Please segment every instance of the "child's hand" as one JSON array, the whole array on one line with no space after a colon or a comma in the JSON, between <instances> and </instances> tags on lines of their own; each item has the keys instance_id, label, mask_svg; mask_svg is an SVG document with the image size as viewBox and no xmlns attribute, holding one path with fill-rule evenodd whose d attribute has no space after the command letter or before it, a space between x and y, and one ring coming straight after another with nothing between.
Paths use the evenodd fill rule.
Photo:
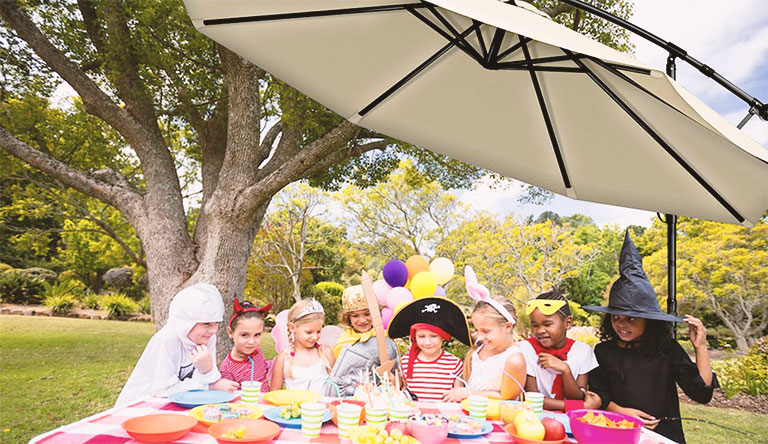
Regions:
<instances>
[{"instance_id":1,"label":"child's hand","mask_svg":"<svg viewBox=\"0 0 768 444\"><path fill-rule=\"evenodd\" d=\"M443 397L443 401L448 402L459 402L467 398L470 394L470 390L466 387L455 387L448 391Z\"/></svg>"},{"instance_id":2,"label":"child's hand","mask_svg":"<svg viewBox=\"0 0 768 444\"><path fill-rule=\"evenodd\" d=\"M685 322L687 322L689 326L689 334L692 345L697 349L702 347L706 348L706 330L702 323L699 319L689 315L685 315Z\"/></svg>"},{"instance_id":3,"label":"child's hand","mask_svg":"<svg viewBox=\"0 0 768 444\"><path fill-rule=\"evenodd\" d=\"M643 421L646 428L653 430L658 424L660 420L640 410L632 408L621 408L620 413L635 417Z\"/></svg>"},{"instance_id":4,"label":"child's hand","mask_svg":"<svg viewBox=\"0 0 768 444\"><path fill-rule=\"evenodd\" d=\"M213 368L212 357L210 351L206 345L197 345L190 353L190 358L195 367L203 374L208 373Z\"/></svg>"},{"instance_id":5,"label":"child's hand","mask_svg":"<svg viewBox=\"0 0 768 444\"><path fill-rule=\"evenodd\" d=\"M602 404L602 401L599 395L591 391L586 391L584 401L584 409L599 409Z\"/></svg>"},{"instance_id":6,"label":"child's hand","mask_svg":"<svg viewBox=\"0 0 768 444\"><path fill-rule=\"evenodd\" d=\"M228 379L222 378L214 383L208 385L208 390L218 390L222 391L233 392L239 389L239 384L236 382Z\"/></svg>"},{"instance_id":7,"label":"child's hand","mask_svg":"<svg viewBox=\"0 0 768 444\"><path fill-rule=\"evenodd\" d=\"M538 365L545 369L551 369L557 371L561 373L566 373L571 371L567 363L552 355L547 353L540 353L538 356Z\"/></svg>"}]
</instances>

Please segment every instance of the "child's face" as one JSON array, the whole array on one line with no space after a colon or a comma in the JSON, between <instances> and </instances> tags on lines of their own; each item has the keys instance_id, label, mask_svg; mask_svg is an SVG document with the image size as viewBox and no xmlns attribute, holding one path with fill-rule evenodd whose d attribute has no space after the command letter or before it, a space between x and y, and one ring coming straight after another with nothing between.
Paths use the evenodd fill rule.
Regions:
<instances>
[{"instance_id":1,"label":"child's face","mask_svg":"<svg viewBox=\"0 0 768 444\"><path fill-rule=\"evenodd\" d=\"M359 333L364 333L368 331L372 328L372 319L370 310L366 309L350 312L350 324L355 331Z\"/></svg>"},{"instance_id":2,"label":"child's face","mask_svg":"<svg viewBox=\"0 0 768 444\"><path fill-rule=\"evenodd\" d=\"M303 348L314 348L320 338L320 334L325 320L319 319L311 321L297 324L289 323L288 325L289 331L293 332L294 344L296 348L302 347Z\"/></svg>"},{"instance_id":3,"label":"child's face","mask_svg":"<svg viewBox=\"0 0 768 444\"><path fill-rule=\"evenodd\" d=\"M219 322L206 322L204 323L196 323L194 327L190 330L187 336L191 341L198 345L207 345L211 337L217 333Z\"/></svg>"},{"instance_id":4,"label":"child's face","mask_svg":"<svg viewBox=\"0 0 768 444\"><path fill-rule=\"evenodd\" d=\"M477 331L477 342L484 345L484 347L497 348L495 347L508 345L511 339L510 337L513 325L509 322L505 323L500 323L494 319L479 313L473 313L471 319L474 326Z\"/></svg>"},{"instance_id":5,"label":"child's face","mask_svg":"<svg viewBox=\"0 0 768 444\"><path fill-rule=\"evenodd\" d=\"M640 339L643 335L646 324L646 319L642 318L638 318L621 315L612 314L610 315L613 328L620 340L624 342L629 342Z\"/></svg>"},{"instance_id":6,"label":"child's face","mask_svg":"<svg viewBox=\"0 0 768 444\"><path fill-rule=\"evenodd\" d=\"M415 333L415 341L418 348L427 356L436 356L441 352L443 339L437 334L431 331L423 329L417 329Z\"/></svg>"},{"instance_id":7,"label":"child's face","mask_svg":"<svg viewBox=\"0 0 768 444\"><path fill-rule=\"evenodd\" d=\"M239 354L246 355L250 355L255 352L260 348L260 344L264 327L263 320L256 318L242 318L237 320L234 331L230 328L227 329L229 336L234 342L234 347Z\"/></svg>"},{"instance_id":8,"label":"child's face","mask_svg":"<svg viewBox=\"0 0 768 444\"><path fill-rule=\"evenodd\" d=\"M548 348L561 348L565 345L566 339L566 332L572 325L572 318L568 317L564 318L561 314L556 312L549 316L545 315L537 308L530 313L530 318L532 334L536 337L543 347Z\"/></svg>"}]
</instances>

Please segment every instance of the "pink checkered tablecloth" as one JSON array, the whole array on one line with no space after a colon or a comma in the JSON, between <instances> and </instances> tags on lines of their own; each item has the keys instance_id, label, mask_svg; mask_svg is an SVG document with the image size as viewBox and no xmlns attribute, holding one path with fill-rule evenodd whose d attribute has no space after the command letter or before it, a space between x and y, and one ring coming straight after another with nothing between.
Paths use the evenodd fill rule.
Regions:
<instances>
[{"instance_id":1,"label":"pink checkered tablecloth","mask_svg":"<svg viewBox=\"0 0 768 444\"><path fill-rule=\"evenodd\" d=\"M111 409L76 422L56 429L33 438L29 443L52 444L126 444L137 443L121 427L122 422L130 418L152 414L175 412L179 414L187 414L189 410L178 406L165 398L151 398L127 406ZM288 444L298 443L335 444L340 442L336 428L330 420L324 425L318 438L309 439L302 436L299 429L283 428L280 434L274 438L273 443ZM481 437L472 439L458 439L448 438L444 444L472 444L511 443L511 438L504 432L502 422L492 421L493 427L491 432ZM418 402L417 406L421 413L464 414L458 403L438 403ZM216 440L207 433L207 426L199 425L180 439L173 442L190 444L195 443L216 444ZM667 444L672 442L644 428L641 444ZM264 410L274 406L267 404L258 406ZM565 441L575 443L575 440Z\"/></svg>"}]
</instances>

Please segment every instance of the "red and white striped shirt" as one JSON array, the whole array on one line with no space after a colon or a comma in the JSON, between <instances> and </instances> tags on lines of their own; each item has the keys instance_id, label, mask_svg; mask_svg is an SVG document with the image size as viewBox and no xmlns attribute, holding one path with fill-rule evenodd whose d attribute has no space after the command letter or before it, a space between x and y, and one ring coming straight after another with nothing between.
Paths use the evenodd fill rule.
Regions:
<instances>
[{"instance_id":1,"label":"red and white striped shirt","mask_svg":"<svg viewBox=\"0 0 768 444\"><path fill-rule=\"evenodd\" d=\"M251 364L247 357L244 361L239 361L232 358L231 351L223 361L219 370L222 377L239 383L251 380ZM261 389L262 393L268 392L270 387L267 377L267 364L260 348L256 352L252 353L250 357L254 360L254 366L253 379L256 381L261 381L262 385Z\"/></svg>"},{"instance_id":2,"label":"red and white striped shirt","mask_svg":"<svg viewBox=\"0 0 768 444\"><path fill-rule=\"evenodd\" d=\"M413 373L411 378L406 378L407 387L411 392L417 396L420 401L424 400L441 401L443 396L452 388L456 377L461 377L464 370L464 363L457 357L443 350L436 360L432 361L423 361L416 357L413 367ZM402 369L406 368L408 364L409 358L408 353L402 356L400 361Z\"/></svg>"}]
</instances>

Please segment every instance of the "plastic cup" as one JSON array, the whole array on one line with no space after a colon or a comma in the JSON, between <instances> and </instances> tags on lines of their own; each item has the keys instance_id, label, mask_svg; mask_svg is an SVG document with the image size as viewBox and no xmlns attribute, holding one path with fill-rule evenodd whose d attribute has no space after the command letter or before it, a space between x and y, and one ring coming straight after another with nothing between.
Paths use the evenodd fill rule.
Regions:
<instances>
[{"instance_id":1,"label":"plastic cup","mask_svg":"<svg viewBox=\"0 0 768 444\"><path fill-rule=\"evenodd\" d=\"M363 408L359 405L347 403L343 403L337 407L338 425L339 439L350 439L349 430L359 425L361 412Z\"/></svg>"},{"instance_id":2,"label":"plastic cup","mask_svg":"<svg viewBox=\"0 0 768 444\"><path fill-rule=\"evenodd\" d=\"M241 402L248 404L258 404L260 400L261 390L262 383L258 381L245 381L241 383Z\"/></svg>"},{"instance_id":3,"label":"plastic cup","mask_svg":"<svg viewBox=\"0 0 768 444\"><path fill-rule=\"evenodd\" d=\"M367 424L371 425L382 424L386 423L387 417L387 406L377 406L375 407L369 404L365 408L365 416Z\"/></svg>"},{"instance_id":4,"label":"plastic cup","mask_svg":"<svg viewBox=\"0 0 768 444\"><path fill-rule=\"evenodd\" d=\"M301 432L304 437L312 438L319 437L321 426L322 428L322 419L325 409L325 403L305 402L300 405L301 415Z\"/></svg>"},{"instance_id":5,"label":"plastic cup","mask_svg":"<svg viewBox=\"0 0 768 444\"><path fill-rule=\"evenodd\" d=\"M468 396L468 408L470 417L474 419L481 420L485 420L487 415L488 405L488 397L476 395Z\"/></svg>"},{"instance_id":6,"label":"plastic cup","mask_svg":"<svg viewBox=\"0 0 768 444\"><path fill-rule=\"evenodd\" d=\"M389 417L390 421L394 421L407 422L408 418L412 412L412 407L405 405L396 406L391 408L389 412Z\"/></svg>"},{"instance_id":7,"label":"plastic cup","mask_svg":"<svg viewBox=\"0 0 768 444\"><path fill-rule=\"evenodd\" d=\"M525 397L526 401L530 404L532 408L534 413L543 413L543 404L544 394L537 392L525 392Z\"/></svg>"}]
</instances>

